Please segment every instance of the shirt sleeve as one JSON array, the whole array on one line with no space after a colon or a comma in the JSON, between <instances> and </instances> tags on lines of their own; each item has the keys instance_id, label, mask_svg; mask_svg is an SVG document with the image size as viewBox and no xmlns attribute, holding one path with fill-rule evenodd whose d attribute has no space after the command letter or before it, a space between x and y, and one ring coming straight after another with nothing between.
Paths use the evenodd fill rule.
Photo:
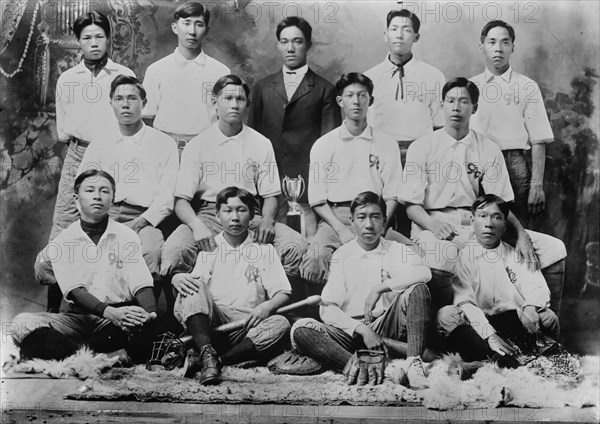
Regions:
<instances>
[{"instance_id":1,"label":"shirt sleeve","mask_svg":"<svg viewBox=\"0 0 600 424\"><path fill-rule=\"evenodd\" d=\"M263 277L262 284L270 300L278 293L281 292L289 294L291 293L291 287L278 254L273 246L269 244L265 245L260 245L263 258Z\"/></svg>"},{"instance_id":2,"label":"shirt sleeve","mask_svg":"<svg viewBox=\"0 0 600 424\"><path fill-rule=\"evenodd\" d=\"M175 197L182 198L191 201L196 193L203 175L202 160L199 147L199 140L196 137L187 144L182 153L179 170L176 181Z\"/></svg>"},{"instance_id":3,"label":"shirt sleeve","mask_svg":"<svg viewBox=\"0 0 600 424\"><path fill-rule=\"evenodd\" d=\"M533 306L540 308L549 307L550 303L550 293L546 282L540 270L533 272L529 271L524 263L518 263L517 265L520 269L517 287L524 299L523 306Z\"/></svg>"},{"instance_id":4,"label":"shirt sleeve","mask_svg":"<svg viewBox=\"0 0 600 424\"><path fill-rule=\"evenodd\" d=\"M61 85L62 79L59 77L56 88L56 99L55 103L56 111L56 128L58 141L62 142L66 142L70 140L70 135L66 134L65 129L65 123L66 117L65 104L64 104L69 94L67 90L71 87L65 87Z\"/></svg>"},{"instance_id":5,"label":"shirt sleeve","mask_svg":"<svg viewBox=\"0 0 600 424\"><path fill-rule=\"evenodd\" d=\"M334 254L331 261L329 276L328 280L322 292L322 303L320 309L320 316L324 323L329 324L341 329L351 336L353 336L355 329L362 323L347 314L341 309L346 297L347 292L344 280L342 260Z\"/></svg>"},{"instance_id":6,"label":"shirt sleeve","mask_svg":"<svg viewBox=\"0 0 600 424\"><path fill-rule=\"evenodd\" d=\"M528 135L528 140L531 145L538 144L547 144L552 142L554 137L545 107L541 91L537 83L530 81L523 87L526 93L532 93L525 96L525 125Z\"/></svg>"},{"instance_id":7,"label":"shirt sleeve","mask_svg":"<svg viewBox=\"0 0 600 424\"><path fill-rule=\"evenodd\" d=\"M442 89L446 81L446 80L443 74L440 71L434 87L435 92L429 105L430 113L431 118L433 127L443 127L445 124L445 118L443 112L441 99L441 95Z\"/></svg>"},{"instance_id":8,"label":"shirt sleeve","mask_svg":"<svg viewBox=\"0 0 600 424\"><path fill-rule=\"evenodd\" d=\"M157 196L152 202L149 207L141 216L145 218L154 228L173 212L175 187L177 182L177 175L179 168L179 154L178 149L175 144L170 141L165 144L165 155L165 159L159 171L160 177L158 192Z\"/></svg>"},{"instance_id":9,"label":"shirt sleeve","mask_svg":"<svg viewBox=\"0 0 600 424\"><path fill-rule=\"evenodd\" d=\"M143 109L142 114L143 118L154 118L158 110L158 106L160 102L160 85L158 77L154 67L151 65L147 69L143 83L143 86L146 91L147 95L147 100L146 104Z\"/></svg>"},{"instance_id":10,"label":"shirt sleeve","mask_svg":"<svg viewBox=\"0 0 600 424\"><path fill-rule=\"evenodd\" d=\"M496 144L486 139L486 149L489 148L491 152L490 159L485 165L484 175L483 175L481 184L486 194L494 194L500 197L506 202L510 202L514 200L514 193L511 185L507 168L502 152Z\"/></svg>"},{"instance_id":11,"label":"shirt sleeve","mask_svg":"<svg viewBox=\"0 0 600 424\"><path fill-rule=\"evenodd\" d=\"M403 169L402 168L400 150L397 142L392 137L385 136L386 141L385 146L386 152L383 159L383 167L380 173L383 188L382 191L382 196L385 201L398 200L399 195L401 190Z\"/></svg>"},{"instance_id":12,"label":"shirt sleeve","mask_svg":"<svg viewBox=\"0 0 600 424\"><path fill-rule=\"evenodd\" d=\"M313 145L310 151L310 161L308 189L308 200L311 207L317 206L326 203L328 198L327 191L327 180L328 176L327 169L327 165L331 160L331 152L329 151L333 146L333 142L327 143L323 142L323 138L319 138Z\"/></svg>"},{"instance_id":13,"label":"shirt sleeve","mask_svg":"<svg viewBox=\"0 0 600 424\"><path fill-rule=\"evenodd\" d=\"M456 275L452 277L452 284L454 295L454 305L458 307L464 312L475 331L485 340L491 335L495 333L495 331L487 319L483 311L479 308L474 290L472 285L475 277L469 265L461 261L457 266Z\"/></svg>"},{"instance_id":14,"label":"shirt sleeve","mask_svg":"<svg viewBox=\"0 0 600 424\"><path fill-rule=\"evenodd\" d=\"M281 194L281 188L279 178L279 173L273 148L267 138L267 142L265 145L262 162L259 165L257 187L257 193L264 198L272 197Z\"/></svg>"},{"instance_id":15,"label":"shirt sleeve","mask_svg":"<svg viewBox=\"0 0 600 424\"><path fill-rule=\"evenodd\" d=\"M77 176L89 169L94 169L103 170L111 174L111 170L102 168L102 154L104 143L91 143L86 150L77 172ZM112 177L115 178L114 172L113 170Z\"/></svg>"},{"instance_id":16,"label":"shirt sleeve","mask_svg":"<svg viewBox=\"0 0 600 424\"><path fill-rule=\"evenodd\" d=\"M427 170L427 153L425 150L425 144L421 139L412 143L409 147L407 152L406 161L402 175L402 183L400 189L399 202L405 204L424 205L425 197L425 193L428 185Z\"/></svg>"}]
</instances>

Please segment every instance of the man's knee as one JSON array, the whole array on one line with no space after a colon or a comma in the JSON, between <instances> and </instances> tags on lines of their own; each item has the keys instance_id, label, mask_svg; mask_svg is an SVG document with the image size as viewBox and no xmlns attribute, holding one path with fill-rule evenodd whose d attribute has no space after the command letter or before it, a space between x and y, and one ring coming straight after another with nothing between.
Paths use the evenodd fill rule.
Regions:
<instances>
[{"instance_id":1,"label":"man's knee","mask_svg":"<svg viewBox=\"0 0 600 424\"><path fill-rule=\"evenodd\" d=\"M34 265L34 274L35 280L40 284L45 285L49 285L58 284L54 274L52 263L44 258L44 251L41 251L37 256Z\"/></svg>"},{"instance_id":2,"label":"man's knee","mask_svg":"<svg viewBox=\"0 0 600 424\"><path fill-rule=\"evenodd\" d=\"M280 315L272 315L248 332L248 337L253 343L258 351L266 350L277 343L289 334L290 330L290 325L288 320L284 317Z\"/></svg>"},{"instance_id":3,"label":"man's knee","mask_svg":"<svg viewBox=\"0 0 600 424\"><path fill-rule=\"evenodd\" d=\"M290 331L290 336L292 347L300 352L302 350L296 338L296 333L298 330L307 329L323 332L322 328L322 324L316 320L312 318L301 318L295 322Z\"/></svg>"},{"instance_id":4,"label":"man's knee","mask_svg":"<svg viewBox=\"0 0 600 424\"><path fill-rule=\"evenodd\" d=\"M458 327L462 325L470 325L469 321L461 310L457 307L452 305L448 305L441 308L437 313L437 328L442 334L447 335L454 331Z\"/></svg>"},{"instance_id":5,"label":"man's knee","mask_svg":"<svg viewBox=\"0 0 600 424\"><path fill-rule=\"evenodd\" d=\"M558 338L560 334L560 326L558 317L553 311L549 309L545 309L539 313L540 323L541 328L547 333L553 337Z\"/></svg>"},{"instance_id":6,"label":"man's knee","mask_svg":"<svg viewBox=\"0 0 600 424\"><path fill-rule=\"evenodd\" d=\"M4 336L10 336L18 347L24 338L35 329L49 326L46 320L43 320L41 313L29 313L25 312L19 314L13 318L12 322L3 327Z\"/></svg>"},{"instance_id":7,"label":"man's knee","mask_svg":"<svg viewBox=\"0 0 600 424\"><path fill-rule=\"evenodd\" d=\"M197 255L198 251L191 229L185 224L181 224L164 243L161 250L160 269L161 276L170 276L179 272L190 272L193 268Z\"/></svg>"},{"instance_id":8,"label":"man's knee","mask_svg":"<svg viewBox=\"0 0 600 424\"><path fill-rule=\"evenodd\" d=\"M191 295L183 296L180 293L176 298L174 306L173 313L176 318L182 325L186 326L187 321L192 315L202 314L208 316L210 320L213 315L213 298L210 289L207 285L203 283L199 285L198 292Z\"/></svg>"},{"instance_id":9,"label":"man's knee","mask_svg":"<svg viewBox=\"0 0 600 424\"><path fill-rule=\"evenodd\" d=\"M282 264L286 272L286 274L296 276L300 275L300 265L308 248L308 244L303 237L299 236L299 237L287 241L283 244L279 246L279 252Z\"/></svg>"}]
</instances>

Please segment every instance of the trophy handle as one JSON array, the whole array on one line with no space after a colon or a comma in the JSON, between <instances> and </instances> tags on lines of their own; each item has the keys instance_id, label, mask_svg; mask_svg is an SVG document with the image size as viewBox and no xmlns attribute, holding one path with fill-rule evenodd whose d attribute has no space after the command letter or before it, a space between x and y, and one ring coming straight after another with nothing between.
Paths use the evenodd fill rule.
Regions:
<instances>
[{"instance_id":1,"label":"trophy handle","mask_svg":"<svg viewBox=\"0 0 600 424\"><path fill-rule=\"evenodd\" d=\"M282 182L281 186L283 194L288 198L290 197L286 187L287 186L286 182L289 180L288 176L284 176L283 180L282 178Z\"/></svg>"},{"instance_id":2,"label":"trophy handle","mask_svg":"<svg viewBox=\"0 0 600 424\"><path fill-rule=\"evenodd\" d=\"M299 196L300 197L302 196L305 190L306 184L305 186L305 182L302 176L300 175L298 175L298 178L300 182L301 188Z\"/></svg>"}]
</instances>

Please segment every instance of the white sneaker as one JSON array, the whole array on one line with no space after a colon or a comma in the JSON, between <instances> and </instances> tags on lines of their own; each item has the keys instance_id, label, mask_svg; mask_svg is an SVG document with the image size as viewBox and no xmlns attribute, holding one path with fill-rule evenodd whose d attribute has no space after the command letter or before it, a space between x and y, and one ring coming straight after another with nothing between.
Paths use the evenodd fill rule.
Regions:
<instances>
[{"instance_id":1,"label":"white sneaker","mask_svg":"<svg viewBox=\"0 0 600 424\"><path fill-rule=\"evenodd\" d=\"M409 358L406 359L410 360L406 373L409 385L413 388L419 389L428 388L429 386L426 372L423 366L422 360L420 356Z\"/></svg>"}]
</instances>

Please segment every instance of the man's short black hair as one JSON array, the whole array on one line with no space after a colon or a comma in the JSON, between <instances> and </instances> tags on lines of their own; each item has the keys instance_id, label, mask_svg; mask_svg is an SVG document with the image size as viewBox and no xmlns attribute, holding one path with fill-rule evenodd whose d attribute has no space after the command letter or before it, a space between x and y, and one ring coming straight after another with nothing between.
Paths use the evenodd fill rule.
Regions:
<instances>
[{"instance_id":1,"label":"man's short black hair","mask_svg":"<svg viewBox=\"0 0 600 424\"><path fill-rule=\"evenodd\" d=\"M180 18L184 19L195 16L202 16L205 24L208 28L210 19L210 13L208 9L201 4L197 2L187 2L177 7L174 13L174 22L177 22Z\"/></svg>"},{"instance_id":2,"label":"man's short black hair","mask_svg":"<svg viewBox=\"0 0 600 424\"><path fill-rule=\"evenodd\" d=\"M350 211L352 216L354 215L354 211L359 207L369 205L378 205L380 208L383 215L385 216L387 211L385 202L382 197L370 191L366 191L359 194L352 200L350 207Z\"/></svg>"},{"instance_id":3,"label":"man's short black hair","mask_svg":"<svg viewBox=\"0 0 600 424\"><path fill-rule=\"evenodd\" d=\"M465 87L469 94L472 105L477 105L479 96L479 90L476 84L469 80L463 77L458 77L447 81L443 87L442 92L442 101L444 101L447 93L452 89L456 87Z\"/></svg>"},{"instance_id":4,"label":"man's short black hair","mask_svg":"<svg viewBox=\"0 0 600 424\"><path fill-rule=\"evenodd\" d=\"M372 96L374 87L372 80L364 74L355 72L351 72L342 75L335 85L337 95L341 96L343 92L345 87L354 84L360 84L367 88L369 95Z\"/></svg>"},{"instance_id":5,"label":"man's short black hair","mask_svg":"<svg viewBox=\"0 0 600 424\"><path fill-rule=\"evenodd\" d=\"M140 81L136 77L120 74L112 81L110 89L110 99L112 99L114 93L119 86L124 85L131 85L136 87L142 100L146 100L146 91Z\"/></svg>"},{"instance_id":6,"label":"man's short black hair","mask_svg":"<svg viewBox=\"0 0 600 424\"><path fill-rule=\"evenodd\" d=\"M296 16L290 16L283 19L277 26L276 31L276 36L278 41L280 39L280 35L283 30L288 27L295 26L303 33L305 40L308 44L312 44L312 28L310 24L304 19L300 17Z\"/></svg>"},{"instance_id":7,"label":"man's short black hair","mask_svg":"<svg viewBox=\"0 0 600 424\"><path fill-rule=\"evenodd\" d=\"M246 190L235 186L231 186L224 189L219 192L216 197L216 212L219 212L221 205L227 204L228 199L238 197L249 209L251 218L254 218L255 211L258 207L258 204L254 196Z\"/></svg>"},{"instance_id":8,"label":"man's short black hair","mask_svg":"<svg viewBox=\"0 0 600 424\"><path fill-rule=\"evenodd\" d=\"M391 10L388 14L386 20L386 24L387 22L386 28L389 28L391 21L396 17L405 17L410 19L412 23L413 29L415 33L419 33L421 23L418 17L412 12L407 9L403 9L399 10Z\"/></svg>"},{"instance_id":9,"label":"man's short black hair","mask_svg":"<svg viewBox=\"0 0 600 424\"><path fill-rule=\"evenodd\" d=\"M105 15L97 11L91 11L83 14L78 17L73 24L73 31L77 39L79 39L84 28L91 25L96 25L103 29L107 38L110 39L111 33L110 21L108 19Z\"/></svg>"},{"instance_id":10,"label":"man's short black hair","mask_svg":"<svg viewBox=\"0 0 600 424\"><path fill-rule=\"evenodd\" d=\"M489 22L483 27L480 38L481 43L483 44L490 30L496 27L501 27L506 28L508 32L513 44L516 38L515 33L513 27L504 21L500 20L494 20Z\"/></svg>"},{"instance_id":11,"label":"man's short black hair","mask_svg":"<svg viewBox=\"0 0 600 424\"><path fill-rule=\"evenodd\" d=\"M242 86L248 100L249 100L250 91L249 87L240 77L236 75L231 74L222 77L218 79L216 83L214 84L212 92L216 98L220 93L227 85L231 85Z\"/></svg>"},{"instance_id":12,"label":"man's short black hair","mask_svg":"<svg viewBox=\"0 0 600 424\"><path fill-rule=\"evenodd\" d=\"M116 190L116 186L115 181L111 175L104 170L100 170L96 168L90 168L81 173L75 180L74 187L75 194L78 194L78 190L85 179L92 177L103 177L109 180L113 190L113 197Z\"/></svg>"},{"instance_id":13,"label":"man's short black hair","mask_svg":"<svg viewBox=\"0 0 600 424\"><path fill-rule=\"evenodd\" d=\"M509 213L509 204L500 197L496 195L492 194L485 194L478 197L474 202L471 209L474 216L476 211L485 207L489 205L496 204L506 219L508 219Z\"/></svg>"}]
</instances>

